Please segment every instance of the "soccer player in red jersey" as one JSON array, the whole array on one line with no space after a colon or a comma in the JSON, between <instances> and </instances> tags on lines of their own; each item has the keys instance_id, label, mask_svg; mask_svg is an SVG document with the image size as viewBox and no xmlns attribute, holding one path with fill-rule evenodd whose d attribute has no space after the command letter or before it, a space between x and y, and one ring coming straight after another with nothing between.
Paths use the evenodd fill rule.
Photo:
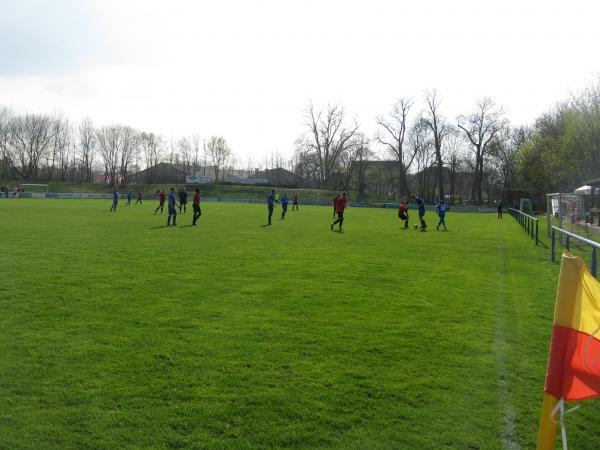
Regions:
<instances>
[{"instance_id":1,"label":"soccer player in red jersey","mask_svg":"<svg viewBox=\"0 0 600 450\"><path fill-rule=\"evenodd\" d=\"M341 233L344 219L343 215L345 210L347 206L347 192L344 191L341 196L337 200L335 205L336 211L338 217L330 226L333 232L334 225L339 223L339 230Z\"/></svg>"},{"instance_id":2,"label":"soccer player in red jersey","mask_svg":"<svg viewBox=\"0 0 600 450\"><path fill-rule=\"evenodd\" d=\"M404 227L405 229L409 227L409 219L408 210L409 204L408 206L408 202L405 198L401 203L399 207L398 214L399 219L403 221L404 221Z\"/></svg>"},{"instance_id":3,"label":"soccer player in red jersey","mask_svg":"<svg viewBox=\"0 0 600 450\"><path fill-rule=\"evenodd\" d=\"M157 192L159 195L159 205L156 209L154 214L156 215L156 214L160 208L161 215L163 213L164 205L166 198L165 192L164 189L161 191L157 191Z\"/></svg>"},{"instance_id":4,"label":"soccer player in red jersey","mask_svg":"<svg viewBox=\"0 0 600 450\"><path fill-rule=\"evenodd\" d=\"M197 219L201 216L200 201L200 193L199 188L196 188L195 193L193 199L193 220L192 225L196 225Z\"/></svg>"},{"instance_id":5,"label":"soccer player in red jersey","mask_svg":"<svg viewBox=\"0 0 600 450\"><path fill-rule=\"evenodd\" d=\"M332 199L333 211L333 218L337 217L336 216L337 209L336 208L337 202L339 198L340 200L340 195L339 193Z\"/></svg>"}]
</instances>

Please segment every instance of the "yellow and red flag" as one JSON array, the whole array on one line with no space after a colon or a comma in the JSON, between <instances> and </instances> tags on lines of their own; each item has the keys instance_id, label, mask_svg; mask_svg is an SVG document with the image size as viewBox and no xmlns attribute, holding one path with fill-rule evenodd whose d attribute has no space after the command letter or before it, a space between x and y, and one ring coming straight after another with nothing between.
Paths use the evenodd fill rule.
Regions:
<instances>
[{"instance_id":1,"label":"yellow and red flag","mask_svg":"<svg viewBox=\"0 0 600 450\"><path fill-rule=\"evenodd\" d=\"M555 448L557 425L556 412L563 401L577 401L600 396L600 283L592 275L583 260L565 251L562 256L562 260L556 300L551 343L537 446L537 450L549 450Z\"/></svg>"}]
</instances>

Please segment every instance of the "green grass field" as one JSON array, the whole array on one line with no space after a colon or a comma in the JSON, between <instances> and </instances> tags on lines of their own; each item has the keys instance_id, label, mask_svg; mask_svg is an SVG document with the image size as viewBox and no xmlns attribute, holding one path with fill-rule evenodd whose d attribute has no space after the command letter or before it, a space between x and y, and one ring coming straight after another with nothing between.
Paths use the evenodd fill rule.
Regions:
<instances>
[{"instance_id":1,"label":"green grass field","mask_svg":"<svg viewBox=\"0 0 600 450\"><path fill-rule=\"evenodd\" d=\"M265 228L266 208L261 205L204 203L199 227L191 227L191 211L178 217L178 227L165 228L166 216L154 216L154 201L108 213L110 200L0 199L2 245L0 283L0 449L192 448L334 448L467 449L534 448L543 388L559 266L548 261L548 249L535 246L510 215L498 221L494 214L447 214L448 232L435 232L433 213L428 212L429 232L401 229L394 209L348 209L344 234L329 231L330 207L305 207ZM599 402L589 401L567 419L571 449L600 449Z\"/></svg>"}]
</instances>

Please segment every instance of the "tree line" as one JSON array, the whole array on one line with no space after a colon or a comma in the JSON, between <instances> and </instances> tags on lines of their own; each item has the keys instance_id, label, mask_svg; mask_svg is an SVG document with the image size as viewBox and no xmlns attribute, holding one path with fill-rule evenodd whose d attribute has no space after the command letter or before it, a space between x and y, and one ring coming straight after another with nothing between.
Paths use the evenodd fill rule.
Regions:
<instances>
[{"instance_id":1,"label":"tree line","mask_svg":"<svg viewBox=\"0 0 600 450\"><path fill-rule=\"evenodd\" d=\"M493 199L509 201L515 194L541 197L547 192L570 191L590 178L600 178L600 84L595 84L543 114L531 125L512 127L502 109L490 97L479 100L470 112L450 120L443 113L442 99L435 90L426 91L419 99L405 97L396 100L388 112L376 117L377 131L371 136L366 135L357 119L340 103L318 107L309 102L304 113L305 123L302 135L298 138L291 159L273 152L261 162L248 158L245 164L246 170L286 168L293 174L293 179L288 181L298 187L320 187L367 192L369 187L369 171L375 161L386 162L382 194L398 198L417 192L432 200L442 198L463 201L458 196L458 183L468 184L468 201L480 204ZM126 182L130 175L140 170L154 168L159 162L180 163L188 173L197 173L200 168L211 166L217 180L223 179L228 170L241 169L245 163L234 154L223 137L217 136L201 139L199 134L168 141L161 136L150 132L142 132L121 124L96 127L88 117L75 125L64 117L41 114L16 114L6 108L0 108L0 172L3 179L50 180L92 182L94 173L101 172L108 182Z\"/></svg>"},{"instance_id":2,"label":"tree line","mask_svg":"<svg viewBox=\"0 0 600 450\"><path fill-rule=\"evenodd\" d=\"M198 134L168 142L161 136L150 132L141 132L131 127L119 124L96 127L88 117L75 125L63 117L44 114L16 114L7 108L0 108L0 175L3 180L34 180L45 181L94 182L94 173L100 173L104 182L124 184L132 174L144 169L153 169L160 161L182 165L185 172L192 173L210 164L217 178L223 175L219 172L231 167L236 161L225 139L218 135L202 140Z\"/></svg>"},{"instance_id":3,"label":"tree line","mask_svg":"<svg viewBox=\"0 0 600 450\"><path fill-rule=\"evenodd\" d=\"M295 163L296 173L304 183L363 191L368 161L376 157L393 161L395 169L386 174L390 179L388 184L395 196L402 197L417 190L431 198L453 198L453 180L460 173L472 173L471 199L480 204L484 198L484 186L501 185L504 191L510 188L513 164L498 170L502 164L500 153L512 158L514 152L508 144L517 130L511 129L503 112L489 97L478 102L470 114L459 116L453 123L443 115L440 98L436 90L425 92L419 108L412 98L401 98L396 101L389 112L376 118L378 130L373 137L366 138L355 119L348 118L342 105L329 105L318 110L311 104L306 108L306 133L296 142ZM414 174L413 185L409 185L410 174ZM445 192L449 180L451 192Z\"/></svg>"}]
</instances>

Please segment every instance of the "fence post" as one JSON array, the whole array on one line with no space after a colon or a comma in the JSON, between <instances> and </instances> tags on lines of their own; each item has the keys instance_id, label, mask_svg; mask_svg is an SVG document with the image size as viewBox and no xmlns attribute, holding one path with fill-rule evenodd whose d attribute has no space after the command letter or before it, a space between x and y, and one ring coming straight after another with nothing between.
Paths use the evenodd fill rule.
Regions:
<instances>
[{"instance_id":1,"label":"fence post","mask_svg":"<svg viewBox=\"0 0 600 450\"><path fill-rule=\"evenodd\" d=\"M538 245L539 239L539 228L538 230L539 221L536 221L536 231L535 233L536 237L535 235L536 241L536 246Z\"/></svg>"},{"instance_id":2,"label":"fence post","mask_svg":"<svg viewBox=\"0 0 600 450\"><path fill-rule=\"evenodd\" d=\"M591 272L594 277L596 277L596 254L596 247L594 247L593 246L592 251L591 271Z\"/></svg>"},{"instance_id":3,"label":"fence post","mask_svg":"<svg viewBox=\"0 0 600 450\"><path fill-rule=\"evenodd\" d=\"M551 261L554 262L555 260L555 231L553 227L552 231L551 246Z\"/></svg>"},{"instance_id":4,"label":"fence post","mask_svg":"<svg viewBox=\"0 0 600 450\"><path fill-rule=\"evenodd\" d=\"M534 232L534 219L530 219L530 224L531 222L530 229L530 237L533 238Z\"/></svg>"},{"instance_id":5,"label":"fence post","mask_svg":"<svg viewBox=\"0 0 600 450\"><path fill-rule=\"evenodd\" d=\"M566 244L565 246L566 250L570 251L570 238L567 234L566 239Z\"/></svg>"}]
</instances>

